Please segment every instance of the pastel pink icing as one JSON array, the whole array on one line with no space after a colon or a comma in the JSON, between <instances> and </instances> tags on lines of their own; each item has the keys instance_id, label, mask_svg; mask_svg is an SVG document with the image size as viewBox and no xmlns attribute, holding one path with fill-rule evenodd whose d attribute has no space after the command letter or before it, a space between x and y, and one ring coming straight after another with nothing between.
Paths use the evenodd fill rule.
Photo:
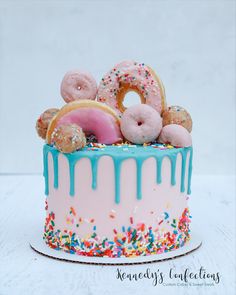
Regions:
<instances>
[{"instance_id":1,"label":"pastel pink icing","mask_svg":"<svg viewBox=\"0 0 236 295\"><path fill-rule=\"evenodd\" d=\"M61 86L61 94L63 98L67 103L75 100L88 99L94 100L96 98L97 90L97 85L95 80L91 74L90 73L77 70L73 70L75 71L70 71L66 73L62 81Z\"/></svg>"},{"instance_id":2,"label":"pastel pink icing","mask_svg":"<svg viewBox=\"0 0 236 295\"><path fill-rule=\"evenodd\" d=\"M168 143L174 146L179 147L188 147L192 145L192 139L190 134L187 130L187 129L180 125L174 124L169 124L171 125L167 125L162 128L160 135L158 138L158 142L164 143Z\"/></svg>"},{"instance_id":3,"label":"pastel pink icing","mask_svg":"<svg viewBox=\"0 0 236 295\"><path fill-rule=\"evenodd\" d=\"M129 85L137 87L139 91L143 94L147 104L151 106L161 114L162 108L162 104L161 87L151 72L148 66L142 63L141 64L133 61L125 61L118 64L109 72L105 75L99 85L98 90L98 101L105 103L117 111L120 116L122 114L118 107L117 102L117 94L120 88L120 83L129 84Z\"/></svg>"},{"instance_id":4,"label":"pastel pink icing","mask_svg":"<svg viewBox=\"0 0 236 295\"><path fill-rule=\"evenodd\" d=\"M49 174L49 196L47 197L48 205L48 213L54 211L56 218L56 229L62 230L64 229L71 230L76 233L79 237L83 238L93 233L93 227L96 223L98 236L113 239L114 235L113 228L117 229L130 226L130 216L133 216L134 223L145 223L147 227L151 226L156 229L156 223L163 219L163 212L166 211L170 214L171 221L174 218L178 219L188 203L188 198L186 193L181 193L179 189L181 181L181 172L182 158L179 153L176 164L176 186L170 185L171 171L171 162L166 156L162 163L162 183L157 185L156 178L156 161L153 157L148 159L143 163L142 184L143 196L141 200L137 200L136 195L136 164L134 159L128 159L124 161L121 167L120 177L121 203L117 205L114 201L114 192L115 188L114 173L114 166L112 158L107 156L101 157L98 164L98 172L97 189L93 190L91 186L92 177L91 166L89 159L83 158L75 164L75 194L72 198L68 193L70 185L68 159L61 153L58 158L59 172L59 179L64 180L61 181L58 189L55 189L53 185L54 173L52 155L48 156ZM69 212L71 207L75 208L78 216L82 217L85 221L80 226L76 228L76 222L68 224L66 221L66 217ZM174 230L170 223L164 222L159 225L159 231L165 232ZM186 168L185 186L187 186L188 172ZM115 212L115 219L109 217L111 212ZM91 219L92 218L96 221L92 224L86 221ZM189 164L189 153L186 160L187 168Z\"/></svg>"},{"instance_id":5,"label":"pastel pink icing","mask_svg":"<svg viewBox=\"0 0 236 295\"><path fill-rule=\"evenodd\" d=\"M106 144L112 144L118 142L122 140L122 136L120 130L119 124L112 115L106 112L101 109L93 107L84 107L72 111L66 114L58 120L56 128L63 124L71 124L73 123L78 125L82 128L85 133L89 134L93 134L97 137L98 142Z\"/></svg>"},{"instance_id":6,"label":"pastel pink icing","mask_svg":"<svg viewBox=\"0 0 236 295\"><path fill-rule=\"evenodd\" d=\"M139 104L129 107L123 114L121 120L121 131L124 136L128 140L133 143L140 144L151 142L155 140L161 132L162 126L162 120L159 114L156 110L149 106L145 104Z\"/></svg>"}]
</instances>

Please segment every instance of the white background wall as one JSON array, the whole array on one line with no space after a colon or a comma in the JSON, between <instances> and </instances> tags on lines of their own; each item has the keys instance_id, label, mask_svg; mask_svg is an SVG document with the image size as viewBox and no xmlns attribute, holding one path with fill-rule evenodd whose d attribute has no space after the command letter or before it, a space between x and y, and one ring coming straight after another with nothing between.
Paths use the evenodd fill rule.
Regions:
<instances>
[{"instance_id":1,"label":"white background wall","mask_svg":"<svg viewBox=\"0 0 236 295\"><path fill-rule=\"evenodd\" d=\"M194 126L192 134L194 145L194 170L196 174L235 174L235 1L226 0L192 1L127 1L11 1L0 1L0 173L37 173L42 171L42 141L37 137L34 127L38 115L47 108L63 106L63 101L59 93L59 88L62 77L67 70L77 68L86 69L93 73L97 81L116 63L125 59L133 59L151 65L161 77L165 86L169 105L176 104L186 107L192 115Z\"/></svg>"}]
</instances>

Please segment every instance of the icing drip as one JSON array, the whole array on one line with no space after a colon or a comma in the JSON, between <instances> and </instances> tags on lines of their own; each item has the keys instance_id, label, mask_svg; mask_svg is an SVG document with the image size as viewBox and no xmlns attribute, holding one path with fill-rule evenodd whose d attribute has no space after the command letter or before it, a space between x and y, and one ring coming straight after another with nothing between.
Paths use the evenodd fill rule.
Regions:
<instances>
[{"instance_id":1,"label":"icing drip","mask_svg":"<svg viewBox=\"0 0 236 295\"><path fill-rule=\"evenodd\" d=\"M170 155L169 158L171 162L171 185L173 185L173 187L176 183L175 170L176 172L176 163L177 155Z\"/></svg>"},{"instance_id":2,"label":"icing drip","mask_svg":"<svg viewBox=\"0 0 236 295\"><path fill-rule=\"evenodd\" d=\"M191 147L190 154L189 164L188 175L188 185L187 194L191 194L191 184L192 168L192 162L193 154L192 149Z\"/></svg>"},{"instance_id":3,"label":"icing drip","mask_svg":"<svg viewBox=\"0 0 236 295\"><path fill-rule=\"evenodd\" d=\"M162 164L163 157L157 158L156 156L156 165L157 169L156 173L157 177L157 184L161 184L162 180L161 172Z\"/></svg>"},{"instance_id":4,"label":"icing drip","mask_svg":"<svg viewBox=\"0 0 236 295\"><path fill-rule=\"evenodd\" d=\"M95 157L90 159L91 163L92 175L92 189L94 189L94 191L97 187L97 169L99 157Z\"/></svg>"},{"instance_id":5,"label":"icing drip","mask_svg":"<svg viewBox=\"0 0 236 295\"><path fill-rule=\"evenodd\" d=\"M48 195L49 193L48 177L48 150L46 145L44 145L43 154L43 161L44 167L43 174L45 182L45 195Z\"/></svg>"},{"instance_id":6,"label":"icing drip","mask_svg":"<svg viewBox=\"0 0 236 295\"><path fill-rule=\"evenodd\" d=\"M142 166L144 159L138 159L137 157L136 161L137 171L137 182L136 180L137 188L137 198L138 200L142 199Z\"/></svg>"},{"instance_id":7,"label":"icing drip","mask_svg":"<svg viewBox=\"0 0 236 295\"><path fill-rule=\"evenodd\" d=\"M70 154L64 154L68 161L69 165L70 187L69 192L72 197L75 193L74 185L75 164L82 158L88 158L91 164L92 178L92 184L91 182L92 189L96 190L97 186L97 172L99 159L103 156L109 156L113 159L115 180L115 200L116 204L120 204L120 174L123 161L127 159L134 159L136 163L137 183L136 195L138 200L142 199L142 167L145 160L152 157L156 159L156 180L157 184L161 184L162 180L162 164L163 158L168 157L171 163L171 177L170 182L172 186L176 185L176 162L178 154L180 153L182 158L181 173L181 182L180 191L185 193L185 185L186 163L187 154L190 153L189 159L187 189L187 194L191 193L192 156L192 147L167 149L163 150L149 146L145 147L141 146L135 146L128 148L124 151L121 147L113 146L107 146L99 151L90 151L88 147L85 148L77 152ZM54 179L54 188L57 189L59 185L58 174L58 158L59 152L51 146L45 144L44 149L44 173L43 173L45 180L45 194L49 195L48 157L48 153L51 153L53 161Z\"/></svg>"},{"instance_id":8,"label":"icing drip","mask_svg":"<svg viewBox=\"0 0 236 295\"><path fill-rule=\"evenodd\" d=\"M182 151L181 150L182 160L181 175L181 192L184 192L185 190L185 179L186 163L186 158L187 154ZM191 164L190 162L189 165ZM192 154L192 151L191 152Z\"/></svg>"},{"instance_id":9,"label":"icing drip","mask_svg":"<svg viewBox=\"0 0 236 295\"><path fill-rule=\"evenodd\" d=\"M60 153L56 150L57 151L52 154L53 158L54 168L54 188L56 188L57 190L58 186L58 153Z\"/></svg>"},{"instance_id":10,"label":"icing drip","mask_svg":"<svg viewBox=\"0 0 236 295\"><path fill-rule=\"evenodd\" d=\"M120 202L120 177L121 165L122 161L118 159L113 157L114 168L115 176L115 201L118 205Z\"/></svg>"}]
</instances>

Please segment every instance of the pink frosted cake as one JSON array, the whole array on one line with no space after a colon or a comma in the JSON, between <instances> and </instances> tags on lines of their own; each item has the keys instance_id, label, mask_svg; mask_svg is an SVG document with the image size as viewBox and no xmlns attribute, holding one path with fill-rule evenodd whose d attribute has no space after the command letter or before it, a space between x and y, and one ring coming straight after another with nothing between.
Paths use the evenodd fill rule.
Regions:
<instances>
[{"instance_id":1,"label":"pink frosted cake","mask_svg":"<svg viewBox=\"0 0 236 295\"><path fill-rule=\"evenodd\" d=\"M39 135L46 140L43 152L46 204L46 216L43 239L49 247L76 255L106 257L133 257L156 254L171 251L183 246L190 240L190 215L188 207L188 200L190 192L192 167L192 144L191 137L192 121L187 111L178 106L166 107L164 88L160 80L149 66L129 61L116 65L102 80L98 88L93 77L86 72L74 71L66 73L61 86L61 93L67 104L61 109L50 109L44 112L37 121L36 127ZM142 103L125 109L122 103L126 93L132 90L139 94Z\"/></svg>"}]
</instances>

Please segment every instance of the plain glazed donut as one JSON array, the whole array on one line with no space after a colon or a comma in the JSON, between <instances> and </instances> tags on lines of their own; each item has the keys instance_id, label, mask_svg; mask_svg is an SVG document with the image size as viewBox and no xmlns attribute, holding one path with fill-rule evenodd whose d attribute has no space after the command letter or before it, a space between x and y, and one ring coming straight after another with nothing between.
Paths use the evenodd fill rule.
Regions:
<instances>
[{"instance_id":1,"label":"plain glazed donut","mask_svg":"<svg viewBox=\"0 0 236 295\"><path fill-rule=\"evenodd\" d=\"M50 124L48 128L47 135L47 143L52 145L53 139L52 139L54 130L62 125L75 124L81 127L83 131L87 135L91 134L95 135L99 143L110 144L117 143L122 141L122 136L120 130L120 121L118 117L114 111L109 107L95 101L87 100L83 100L79 101L76 101L69 103L62 108L53 119Z\"/></svg>"},{"instance_id":2,"label":"plain glazed donut","mask_svg":"<svg viewBox=\"0 0 236 295\"><path fill-rule=\"evenodd\" d=\"M70 71L66 73L61 83L61 95L63 98L67 103L75 100L88 99L94 100L96 98L97 90L97 85L95 80L91 74L86 72L84 72L77 70L73 70L75 71Z\"/></svg>"},{"instance_id":3,"label":"plain glazed donut","mask_svg":"<svg viewBox=\"0 0 236 295\"><path fill-rule=\"evenodd\" d=\"M133 143L138 144L148 143L153 141L157 138L161 131L162 127L162 120L159 113L156 110L149 106L144 104L139 104L130 107L126 109L122 116L121 121L121 131L124 137L129 141Z\"/></svg>"},{"instance_id":4,"label":"plain glazed donut","mask_svg":"<svg viewBox=\"0 0 236 295\"><path fill-rule=\"evenodd\" d=\"M151 68L142 63L141 64L133 61L124 61L117 65L109 72L105 75L99 85L98 90L98 101L105 103L117 111L120 117L126 108L124 107L123 102L125 96L129 91L133 91L137 93L140 97L141 102L148 105L152 107L161 114L166 107L165 97L165 93L163 85L161 81L154 72Z\"/></svg>"}]
</instances>

